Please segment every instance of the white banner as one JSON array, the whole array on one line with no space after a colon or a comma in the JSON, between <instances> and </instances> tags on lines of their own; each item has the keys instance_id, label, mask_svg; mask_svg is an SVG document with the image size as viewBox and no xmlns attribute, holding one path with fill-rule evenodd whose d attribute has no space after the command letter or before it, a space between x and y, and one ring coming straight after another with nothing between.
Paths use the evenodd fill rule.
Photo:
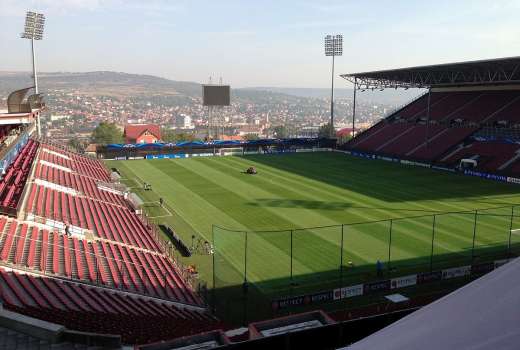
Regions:
<instances>
[{"instance_id":1,"label":"white banner","mask_svg":"<svg viewBox=\"0 0 520 350\"><path fill-rule=\"evenodd\" d=\"M471 271L471 266L467 265L469 266L465 266L447 269L442 270L442 277L443 279L447 279L459 277L466 276L470 275Z\"/></svg>"},{"instance_id":2,"label":"white banner","mask_svg":"<svg viewBox=\"0 0 520 350\"><path fill-rule=\"evenodd\" d=\"M416 285L417 283L417 275L407 275L409 276L400 277L392 279L391 280L391 289L401 288L409 286Z\"/></svg>"},{"instance_id":3,"label":"white banner","mask_svg":"<svg viewBox=\"0 0 520 350\"><path fill-rule=\"evenodd\" d=\"M507 182L511 183L520 184L520 179L511 177L507 177Z\"/></svg>"},{"instance_id":4,"label":"white banner","mask_svg":"<svg viewBox=\"0 0 520 350\"><path fill-rule=\"evenodd\" d=\"M354 285L352 286L335 289L334 288L333 295L333 299L336 300L354 297L363 295L363 284L357 284L359 285Z\"/></svg>"}]
</instances>

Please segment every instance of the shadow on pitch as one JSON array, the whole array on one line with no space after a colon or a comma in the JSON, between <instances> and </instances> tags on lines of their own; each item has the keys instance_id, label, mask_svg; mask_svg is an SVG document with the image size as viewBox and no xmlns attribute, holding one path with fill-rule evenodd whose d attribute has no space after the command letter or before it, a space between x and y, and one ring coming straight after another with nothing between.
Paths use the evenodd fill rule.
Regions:
<instances>
[{"instance_id":1,"label":"shadow on pitch","mask_svg":"<svg viewBox=\"0 0 520 350\"><path fill-rule=\"evenodd\" d=\"M448 253L435 253L432 259L428 256L386 262L382 258L383 266L382 274L378 274L375 262L350 266L347 259L341 270L339 264L320 271L308 273L295 269L294 274L290 274L290 264L280 264L281 273L285 267L285 277L267 278L261 281L250 281L254 275L261 272L262 264L252 265L247 268L242 264L238 266L229 264L221 255L217 257L215 268L215 290L211 291L211 285L206 291L206 300L211 300L215 307L217 316L228 324L236 326L245 325L249 322L317 309L338 309L346 306L355 307L364 297L335 301L328 299L324 302L306 303L295 305L283 310L278 310L272 300L308 295L320 295L320 292L331 292L335 288L350 286L377 281L386 281L390 283L389 279L396 277L423 272L438 271L447 268L465 266L474 264L481 267L473 272L478 275L492 269L494 260L520 255L520 242L516 242L508 252L506 245L490 246L483 246L475 249L474 255L469 247L458 252ZM372 300L380 300L391 291L386 289L379 293L371 294L366 297ZM437 274L437 282L442 276ZM442 282L448 285L451 280ZM247 287L243 283L248 280ZM402 291L407 295L407 290Z\"/></svg>"},{"instance_id":2,"label":"shadow on pitch","mask_svg":"<svg viewBox=\"0 0 520 350\"><path fill-rule=\"evenodd\" d=\"M339 211L351 209L374 210L381 210L393 212L409 212L429 214L439 213L443 211L425 209L398 208L384 207L358 206L348 202L325 201L290 199L268 198L262 198L245 204L252 206L259 207L286 208L319 209L326 210L334 210Z\"/></svg>"},{"instance_id":3,"label":"shadow on pitch","mask_svg":"<svg viewBox=\"0 0 520 350\"><path fill-rule=\"evenodd\" d=\"M247 205L258 207L292 208L314 209L333 210L344 210L352 207L351 203L343 202L330 202L312 200L280 199L269 199L259 199L254 202L248 202Z\"/></svg>"},{"instance_id":4,"label":"shadow on pitch","mask_svg":"<svg viewBox=\"0 0 520 350\"><path fill-rule=\"evenodd\" d=\"M454 199L458 202L476 199L481 199L486 196L509 195L503 198L518 198L516 185L496 182L468 176L437 171L429 169L407 167L400 164L374 160L369 160L334 154L322 154L318 157L310 158L308 154L285 154L277 156L269 157L261 155L253 155L241 156L245 159L279 170L294 174L338 188L347 190L380 200L388 202L399 202ZM290 156L293 161L286 161Z\"/></svg>"}]
</instances>

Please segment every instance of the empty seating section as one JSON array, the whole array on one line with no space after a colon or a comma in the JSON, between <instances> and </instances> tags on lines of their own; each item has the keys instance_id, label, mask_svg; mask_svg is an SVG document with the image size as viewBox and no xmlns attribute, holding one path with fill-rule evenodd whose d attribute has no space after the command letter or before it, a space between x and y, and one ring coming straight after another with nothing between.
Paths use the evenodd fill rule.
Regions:
<instances>
[{"instance_id":1,"label":"empty seating section","mask_svg":"<svg viewBox=\"0 0 520 350\"><path fill-rule=\"evenodd\" d=\"M215 319L203 310L195 309L181 308L169 303L142 297L126 295L116 291L38 276L10 272L0 269L0 282L4 307L16 312L40 319L59 324L64 324L70 329L108 334L121 334L124 343L141 344L218 328L221 326Z\"/></svg>"},{"instance_id":2,"label":"empty seating section","mask_svg":"<svg viewBox=\"0 0 520 350\"><path fill-rule=\"evenodd\" d=\"M35 178L37 178L66 187L74 189L91 198L122 205L127 207L127 204L123 196L115 193L103 190L98 188L98 181L90 177L70 172L57 168L38 163L36 167Z\"/></svg>"},{"instance_id":3,"label":"empty seating section","mask_svg":"<svg viewBox=\"0 0 520 350\"><path fill-rule=\"evenodd\" d=\"M62 232L45 230L35 226L31 227L26 223L20 223L15 219L0 218L0 258L4 263L43 273L79 280L92 284L100 284L110 287L191 304L200 304L201 300L189 289L173 264L165 255L151 252L118 243L99 240L89 241L75 237L70 237Z\"/></svg>"},{"instance_id":4,"label":"empty seating section","mask_svg":"<svg viewBox=\"0 0 520 350\"><path fill-rule=\"evenodd\" d=\"M486 140L490 141L493 140L497 140L509 142L516 142L520 141L520 128L495 127L484 127L472 135L472 139L473 138L479 141Z\"/></svg>"},{"instance_id":5,"label":"empty seating section","mask_svg":"<svg viewBox=\"0 0 520 350\"><path fill-rule=\"evenodd\" d=\"M351 142L351 147L355 148L366 140L372 137L382 131L382 129L388 125L387 121L383 120L356 136Z\"/></svg>"},{"instance_id":6,"label":"empty seating section","mask_svg":"<svg viewBox=\"0 0 520 350\"><path fill-rule=\"evenodd\" d=\"M487 172L493 172L503 165L509 160L515 156L517 151L520 149L520 145L516 144L510 144L495 142L480 142L476 141L466 147L462 148L442 161L448 164L458 164L462 158L469 158L476 159L478 164L478 169Z\"/></svg>"},{"instance_id":7,"label":"empty seating section","mask_svg":"<svg viewBox=\"0 0 520 350\"><path fill-rule=\"evenodd\" d=\"M31 213L40 217L54 220L93 231L99 237L116 242L120 242L160 252L161 248L154 239L150 230L133 211L128 208L66 193L36 184L32 184L29 193L25 209L27 213Z\"/></svg>"},{"instance_id":8,"label":"empty seating section","mask_svg":"<svg viewBox=\"0 0 520 350\"><path fill-rule=\"evenodd\" d=\"M347 144L346 148L350 149L413 160L455 165L464 157L477 158L479 170L509 174L520 174L520 160L515 159L517 147L508 143L520 139L519 132L516 128L520 125L520 90L509 90L488 90L431 92L429 114L428 113L428 93L422 96L359 135ZM473 140L478 140L459 150L464 143L468 144ZM495 142L477 142L485 140Z\"/></svg>"},{"instance_id":9,"label":"empty seating section","mask_svg":"<svg viewBox=\"0 0 520 350\"><path fill-rule=\"evenodd\" d=\"M508 167L506 171L511 174L517 177L520 177L520 161L516 160L518 161L516 161Z\"/></svg>"},{"instance_id":10,"label":"empty seating section","mask_svg":"<svg viewBox=\"0 0 520 350\"><path fill-rule=\"evenodd\" d=\"M468 103L473 102L482 95L482 92L457 92L449 94L445 97L438 103L431 105L430 110L429 119L439 121L443 120L454 119L450 117L468 104ZM426 118L427 116L427 112L423 110L421 117Z\"/></svg>"},{"instance_id":11,"label":"empty seating section","mask_svg":"<svg viewBox=\"0 0 520 350\"><path fill-rule=\"evenodd\" d=\"M432 125L418 124L409 128L407 132L392 140L381 148L376 149L379 152L395 155L404 156L409 152L426 141L427 138L430 139L435 137L439 133L446 130L446 127L439 125Z\"/></svg>"},{"instance_id":12,"label":"empty seating section","mask_svg":"<svg viewBox=\"0 0 520 350\"><path fill-rule=\"evenodd\" d=\"M412 124L401 122L396 123L388 123L382 128L377 132L367 137L362 141L356 144L355 148L362 150L374 150L378 148L388 141L402 134L412 128L413 126Z\"/></svg>"},{"instance_id":13,"label":"empty seating section","mask_svg":"<svg viewBox=\"0 0 520 350\"><path fill-rule=\"evenodd\" d=\"M113 204L97 201L89 198L76 196L32 183L26 207L26 212L42 217L62 222L93 231L96 235L109 240L125 243L152 250L160 251L160 247L151 236L150 230L145 225L130 209L121 207Z\"/></svg>"},{"instance_id":14,"label":"empty seating section","mask_svg":"<svg viewBox=\"0 0 520 350\"><path fill-rule=\"evenodd\" d=\"M411 120L415 117L425 117L428 105L428 94L424 94L419 98L414 101L395 113L393 118L399 118L404 119ZM432 93L430 97L430 106L435 105L439 101L446 97L448 95L445 93L439 92L437 93Z\"/></svg>"},{"instance_id":15,"label":"empty seating section","mask_svg":"<svg viewBox=\"0 0 520 350\"><path fill-rule=\"evenodd\" d=\"M487 122L504 121L508 121L512 125L518 125L520 122L520 98L516 98L515 100L503 108L491 117Z\"/></svg>"},{"instance_id":16,"label":"empty seating section","mask_svg":"<svg viewBox=\"0 0 520 350\"><path fill-rule=\"evenodd\" d=\"M78 155L72 152L64 150L55 146L48 144L42 144L39 159L67 168L79 174L85 175L102 181L110 181L110 175L106 169L100 161L86 157Z\"/></svg>"},{"instance_id":17,"label":"empty seating section","mask_svg":"<svg viewBox=\"0 0 520 350\"><path fill-rule=\"evenodd\" d=\"M22 221L0 215L0 289L4 306L14 311L60 324L66 324L68 328L82 331L121 334L127 343L144 343L215 329L219 324L201 308L195 309L175 306L171 301L200 306L204 303L188 286L176 265L164 252L154 236L152 229L130 208L123 195L102 189L110 186L110 174L100 161L81 156L55 145L29 140L9 167L0 182L0 205L14 208L24 199L25 217L36 222ZM56 222L60 222L75 228L66 232ZM35 164L34 178L29 178L34 160ZM25 199L20 198L25 186Z\"/></svg>"},{"instance_id":18,"label":"empty seating section","mask_svg":"<svg viewBox=\"0 0 520 350\"><path fill-rule=\"evenodd\" d=\"M472 103L468 104L463 108L455 112L450 119L460 119L465 122L484 123L495 113L518 97L520 96L519 92L513 91L508 91L502 92L490 91L482 94L477 100Z\"/></svg>"},{"instance_id":19,"label":"empty seating section","mask_svg":"<svg viewBox=\"0 0 520 350\"><path fill-rule=\"evenodd\" d=\"M440 133L435 137L430 138L427 143L423 144L411 152L406 155L410 158L420 160L428 160L430 161L438 158L445 153L455 145L457 145L477 130L477 127L451 127Z\"/></svg>"},{"instance_id":20,"label":"empty seating section","mask_svg":"<svg viewBox=\"0 0 520 350\"><path fill-rule=\"evenodd\" d=\"M0 206L9 214L16 209L24 188L25 183L29 175L32 163L35 157L38 147L38 143L30 139L18 154L13 162L8 167L5 174L0 181Z\"/></svg>"}]
</instances>

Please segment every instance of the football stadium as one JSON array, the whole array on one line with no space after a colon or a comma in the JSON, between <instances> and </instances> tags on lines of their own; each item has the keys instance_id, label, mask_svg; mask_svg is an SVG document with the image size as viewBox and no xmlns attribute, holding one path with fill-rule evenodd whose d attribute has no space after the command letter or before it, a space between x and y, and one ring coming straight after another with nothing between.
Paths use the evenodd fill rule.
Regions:
<instances>
[{"instance_id":1,"label":"football stadium","mask_svg":"<svg viewBox=\"0 0 520 350\"><path fill-rule=\"evenodd\" d=\"M520 244L520 57L512 57L346 74L340 76L354 85L354 94L384 89L424 89L425 93L387 114L382 120L340 146L334 138L273 138L245 141L207 140L203 142L112 144L98 146L96 155L81 154L40 134L40 118L47 105L35 86L12 92L7 98L8 110L0 114L0 277L1 295L0 328L3 349L205 349L216 348L251 349L333 349L351 345L350 349L454 348L453 339L471 344L487 344L492 348L510 348L518 318L519 262ZM436 341L423 347L425 331ZM470 322L475 334L467 335L462 327ZM493 324L506 335L498 337ZM355 129L355 101L351 119Z\"/></svg>"}]
</instances>

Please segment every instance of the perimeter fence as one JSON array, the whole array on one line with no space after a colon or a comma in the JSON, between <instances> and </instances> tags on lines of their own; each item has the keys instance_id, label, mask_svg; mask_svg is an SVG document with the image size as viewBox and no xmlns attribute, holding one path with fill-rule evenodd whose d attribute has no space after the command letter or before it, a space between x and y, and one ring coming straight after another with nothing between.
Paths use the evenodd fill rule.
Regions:
<instances>
[{"instance_id":1,"label":"perimeter fence","mask_svg":"<svg viewBox=\"0 0 520 350\"><path fill-rule=\"evenodd\" d=\"M286 296L303 295L322 290L371 281L383 278L423 272L430 272L457 266L471 265L520 255L520 208L516 206L503 206L469 211L449 212L403 218L311 228L299 228L277 231L239 231L213 226L213 303L217 313L226 318L241 319L245 322L259 318L276 316L271 307L274 299Z\"/></svg>"}]
</instances>

